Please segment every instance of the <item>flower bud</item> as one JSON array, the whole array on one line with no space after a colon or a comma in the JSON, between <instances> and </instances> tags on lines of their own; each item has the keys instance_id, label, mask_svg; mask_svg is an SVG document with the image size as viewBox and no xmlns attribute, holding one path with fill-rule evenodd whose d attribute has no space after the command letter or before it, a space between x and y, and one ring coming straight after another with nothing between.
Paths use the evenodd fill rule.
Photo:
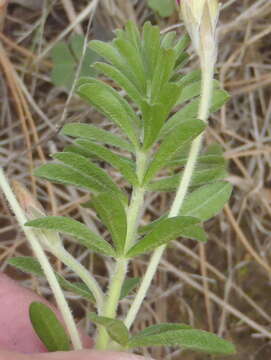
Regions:
<instances>
[{"instance_id":1,"label":"flower bud","mask_svg":"<svg viewBox=\"0 0 271 360\"><path fill-rule=\"evenodd\" d=\"M20 182L13 180L12 184L13 190L16 196L19 203L23 209L28 220L32 220L37 218L40 217L45 216L45 211L42 206L33 196Z\"/></svg>"},{"instance_id":2,"label":"flower bud","mask_svg":"<svg viewBox=\"0 0 271 360\"><path fill-rule=\"evenodd\" d=\"M200 57L208 57L208 61L210 61L210 55L215 62L216 58L216 29L219 12L219 5L217 0L182 0L177 2L180 4L180 12L188 32L191 38L194 47Z\"/></svg>"},{"instance_id":3,"label":"flower bud","mask_svg":"<svg viewBox=\"0 0 271 360\"><path fill-rule=\"evenodd\" d=\"M14 192L16 196L18 201L22 208L28 220L32 220L46 216L45 211L42 206L24 186L19 182L14 180L12 184ZM56 231L46 230L38 230L34 229L35 233L42 235L41 238L42 241L45 246L47 241L52 245L56 245L62 243L58 233Z\"/></svg>"}]
</instances>

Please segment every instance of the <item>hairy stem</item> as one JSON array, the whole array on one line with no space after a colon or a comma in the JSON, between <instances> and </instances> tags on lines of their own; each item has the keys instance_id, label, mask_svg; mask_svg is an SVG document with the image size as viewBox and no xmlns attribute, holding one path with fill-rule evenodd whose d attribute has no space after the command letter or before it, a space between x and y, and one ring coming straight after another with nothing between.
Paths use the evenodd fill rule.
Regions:
<instances>
[{"instance_id":1,"label":"hairy stem","mask_svg":"<svg viewBox=\"0 0 271 360\"><path fill-rule=\"evenodd\" d=\"M98 313L100 314L102 310L104 298L104 295L99 285L93 276L88 272L86 268L79 263L62 245L63 244L51 245L47 240L46 244L51 253L64 263L68 267L73 270L73 271L87 286L92 293L96 301Z\"/></svg>"},{"instance_id":2,"label":"hairy stem","mask_svg":"<svg viewBox=\"0 0 271 360\"><path fill-rule=\"evenodd\" d=\"M179 215L182 205L190 185L197 160L201 147L203 135L199 135L192 143L185 169L174 200L169 213L169 217L174 217ZM125 320L125 325L129 328L133 323L144 300L156 272L162 256L166 248L165 244L155 250L151 257L149 264L138 291ZM209 62L207 61L201 64L202 66L202 83L201 98L198 116L200 119L206 122L208 117L210 104L212 93L212 84L214 67L212 66L213 60Z\"/></svg>"},{"instance_id":3,"label":"hairy stem","mask_svg":"<svg viewBox=\"0 0 271 360\"><path fill-rule=\"evenodd\" d=\"M54 272L51 266L35 232L29 228L25 227L24 225L28 220L16 199L14 194L6 178L2 169L0 167L0 185L3 191L10 206L13 211L31 246L33 251L41 266L48 282L54 295L56 302L61 313L67 330L70 336L74 349L78 350L82 349L82 345L80 337L74 320L71 312L67 303L64 295L55 276Z\"/></svg>"},{"instance_id":4,"label":"hairy stem","mask_svg":"<svg viewBox=\"0 0 271 360\"><path fill-rule=\"evenodd\" d=\"M127 270L128 268L129 260L121 258L116 260L115 269L111 278L109 288L102 315L107 317L114 318L116 317L118 305L122 287L125 279ZM125 243L125 252L132 246L136 239L138 225L142 214L142 210L144 202L144 197L145 191L143 187L139 186L133 189L129 207L127 213L127 231ZM140 184L143 179L148 161L146 154L142 153L137 153L137 174ZM105 349L108 347L109 337L106 331L100 328L97 344L97 349Z\"/></svg>"}]
</instances>

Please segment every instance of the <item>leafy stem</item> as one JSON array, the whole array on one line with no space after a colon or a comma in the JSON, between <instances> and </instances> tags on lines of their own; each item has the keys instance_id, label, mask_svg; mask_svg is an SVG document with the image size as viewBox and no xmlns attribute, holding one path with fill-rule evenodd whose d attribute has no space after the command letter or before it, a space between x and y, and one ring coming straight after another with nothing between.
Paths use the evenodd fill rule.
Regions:
<instances>
[{"instance_id":1,"label":"leafy stem","mask_svg":"<svg viewBox=\"0 0 271 360\"><path fill-rule=\"evenodd\" d=\"M129 262L127 259L120 258L116 260L115 269L110 281L109 289L102 314L103 316L115 319L121 291L126 275ZM130 204L127 213L127 233L125 241L125 253L135 240L144 202L145 189L139 185L138 187L134 187L131 197ZM137 168L137 176L140 184L142 182L146 169L148 163L148 159L145 153L138 152L136 160ZM97 349L106 349L109 341L109 336L105 329L100 328L99 335L97 342Z\"/></svg>"},{"instance_id":2,"label":"leafy stem","mask_svg":"<svg viewBox=\"0 0 271 360\"><path fill-rule=\"evenodd\" d=\"M190 185L201 147L203 135L201 133L192 143L185 168L174 200L169 213L169 217L175 217L179 214ZM159 265L161 259L166 248L166 245L162 245L156 249L152 255L147 269L137 293L124 322L128 329L132 325L145 298L151 283ZM212 58L210 62L203 60L201 65L202 71L201 96L198 115L199 119L207 122L212 94L214 66L210 66L213 62Z\"/></svg>"},{"instance_id":3,"label":"leafy stem","mask_svg":"<svg viewBox=\"0 0 271 360\"><path fill-rule=\"evenodd\" d=\"M47 240L46 245L53 255L63 262L66 266L73 270L75 274L77 274L80 279L84 282L92 293L96 301L97 307L98 312L100 313L102 308L104 299L104 295L99 285L95 279L87 270L84 266L83 266L60 244L56 246L51 245Z\"/></svg>"},{"instance_id":4,"label":"leafy stem","mask_svg":"<svg viewBox=\"0 0 271 360\"><path fill-rule=\"evenodd\" d=\"M82 77L78 83L77 93L95 109L119 127L120 133L108 131L91 124L78 123L64 125L62 134L75 138L74 143L65 147L64 151L54 154L54 161L35 170L35 175L52 182L73 186L89 191L92 195L84 207L93 209L98 216L94 219L104 224L110 234L110 242L83 223L67 216L46 216L40 214L25 225L34 228L40 242L83 280L78 284L67 281L57 274L60 285L92 301L96 300L97 312L87 315L97 326L96 348L101 349L130 349L140 346L170 346L177 345L183 348L218 354L231 354L235 351L232 345L213 334L194 329L187 325L162 323L147 328L133 336L129 332L146 295L167 244L180 236L202 242L208 241L201 223L218 213L229 198L231 191L231 185L220 180L226 176L226 163L217 145L209 146L201 155L202 133L206 126L209 109L214 112L227 100L227 94L219 89L213 75L215 56L208 50L201 59L202 80L198 70L185 75L179 71L189 55L184 51L188 45L186 36L177 41L174 31L161 35L158 27L147 23L143 26L142 37L136 25L129 21L123 30L116 30L116 39L109 43L93 40L89 47L105 60L94 65L96 69L114 82L114 86L97 78ZM70 236L87 249L110 259L110 273L107 291L105 295L95 278L62 247L59 233ZM169 213L139 229L139 224L143 214L145 191L178 191ZM139 278L126 279L130 258L154 251L141 284L124 322L117 318L119 302L137 286ZM15 259L13 263L26 272L31 272L42 276L47 266L41 257L42 270L35 260L24 257ZM99 166L99 161L108 164L119 172L132 189L129 203L126 195L106 170L108 166ZM36 308L33 318L34 322L38 324L42 309ZM74 323L69 323L68 329L73 337ZM191 101L175 112L175 107ZM58 305L62 311L66 309L59 301ZM213 84L217 87L212 99ZM176 172L181 166L185 166L184 171ZM204 39L208 42L208 37L203 30ZM165 176L155 178L162 171ZM205 26L209 25L210 21L205 21ZM195 98L201 94L200 101Z\"/></svg>"}]
</instances>

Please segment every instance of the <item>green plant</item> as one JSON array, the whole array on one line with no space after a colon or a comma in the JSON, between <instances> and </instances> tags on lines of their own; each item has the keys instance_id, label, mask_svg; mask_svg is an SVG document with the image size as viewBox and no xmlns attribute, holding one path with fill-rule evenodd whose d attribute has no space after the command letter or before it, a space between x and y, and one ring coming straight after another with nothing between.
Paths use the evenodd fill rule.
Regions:
<instances>
[{"instance_id":1,"label":"green plant","mask_svg":"<svg viewBox=\"0 0 271 360\"><path fill-rule=\"evenodd\" d=\"M101 80L88 77L81 78L77 86L77 93L88 103L119 127L120 135L114 134L87 124L66 124L62 130L62 134L75 138L74 144L66 147L63 152L53 155L54 162L42 166L35 171L35 175L56 183L76 186L91 192L90 200L84 206L94 209L100 220L112 234L110 243L80 222L67 217L57 216L45 216L32 206L31 220L26 223L24 229L34 248L32 236L36 237L38 243L57 257L77 274L82 282L70 283L52 270L44 258L42 249L35 248L39 262L42 257L41 265L33 258L14 258L11 263L21 269L39 276L46 275L49 282L79 294L96 305L97 313L89 313L90 320L97 324L97 338L96 345L98 349L119 348L125 350L145 346L175 346L213 354L234 354L234 346L213 334L182 324L156 324L134 335L130 334L129 330L145 297L164 250L171 240L182 237L202 242L208 240L201 223L217 214L228 200L232 190L231 185L224 181L227 166L220 146L213 144L200 152L202 135L207 126L206 121L209 110L216 111L228 98L227 93L219 88L219 84L212 79L212 73L204 74L197 70L184 76L180 69L189 57L185 50L189 43L187 36L177 39L174 31L161 36L158 27L146 22L143 28L142 36L135 25L129 21L124 30L117 30L115 39L110 43L91 41L90 48L108 62L96 62L94 68L115 82L114 88ZM59 232L71 236L83 246L113 262L114 268L108 282L108 291L104 293L94 275L90 273L65 250ZM144 210L144 196L150 191L177 191L176 196L169 213L142 228L141 221ZM118 306L120 299L126 296L137 285L139 280L126 278L129 263L135 256L152 253L150 263L128 313L122 321L118 315ZM46 331L48 319L52 319L52 327L59 328L58 320L40 305L35 304L30 314L33 324L39 324L38 333L50 349L54 348ZM120 188L100 166L100 161L107 163L118 170L126 181L126 188ZM25 222L17 204L1 174L1 184L21 224ZM72 323L64 311L64 321L74 347L82 347ZM59 292L54 293L61 311L63 300ZM59 331L64 350L67 349L67 338ZM116 87L126 92L123 97ZM209 103L212 86L215 90ZM157 177L162 171L164 177Z\"/></svg>"},{"instance_id":2,"label":"green plant","mask_svg":"<svg viewBox=\"0 0 271 360\"><path fill-rule=\"evenodd\" d=\"M162 17L167 17L172 15L176 8L176 1L174 0L148 0L148 6L155 11Z\"/></svg>"},{"instance_id":3,"label":"green plant","mask_svg":"<svg viewBox=\"0 0 271 360\"><path fill-rule=\"evenodd\" d=\"M51 54L53 64L53 68L51 74L51 78L54 85L57 86L63 87L67 89L71 88L75 78L76 69L82 56L84 44L84 35L73 34L70 38L68 42L62 41L58 42L53 48ZM96 71L90 65L99 59L96 53L87 48L86 52L83 59L80 74L80 76L96 76Z\"/></svg>"}]
</instances>

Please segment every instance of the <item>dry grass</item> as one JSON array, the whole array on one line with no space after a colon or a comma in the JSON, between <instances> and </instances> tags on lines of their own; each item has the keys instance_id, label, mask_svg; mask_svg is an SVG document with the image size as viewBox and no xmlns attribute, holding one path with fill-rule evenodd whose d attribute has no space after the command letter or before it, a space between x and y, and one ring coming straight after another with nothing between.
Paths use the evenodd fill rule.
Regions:
<instances>
[{"instance_id":1,"label":"dry grass","mask_svg":"<svg viewBox=\"0 0 271 360\"><path fill-rule=\"evenodd\" d=\"M271 358L270 305L271 289L270 285L271 269L270 261L271 199L271 60L270 33L271 5L270 0L229 0L224 2L219 34L220 45L218 69L221 83L232 95L231 101L211 119L211 127L207 136L207 142L217 141L223 145L226 155L230 162L230 181L236 186L230 203L220 215L206 225L210 237L204 256L200 256L197 244L185 241L169 249L163 261L147 300L135 324L136 330L158 321L184 321L206 329L212 329L219 334L233 340L237 345L239 355L233 356L234 360L267 360ZM48 56L53 44L73 32L89 32L89 38L108 38L112 29L123 25L129 17L141 24L149 17L165 30L178 22L176 14L170 18L162 19L154 15L147 7L145 1L104 0L96 9L95 4L83 0L25 1L11 1L6 17L0 15L0 24L4 29L0 36L0 91L1 101L0 124L0 161L10 179L19 181L26 185L41 202L49 213L67 215L84 220L89 226L97 228L97 223L87 210L80 208L79 203L85 194L72 188L45 184L31 175L32 168L46 161L51 153L62 149L68 140L57 135L56 131L63 122L82 121L100 121L100 126L107 126L106 122L98 117L76 97L52 85L49 74L52 65ZM32 287L49 298L50 292L45 282L27 278L11 269L7 264L8 259L14 255L31 254L21 233L7 206L3 200L0 215L0 262L1 270L20 280L23 285ZM105 270L102 262L72 243L68 243L69 250L105 282ZM182 353L173 349L152 351L152 356L159 359L206 360L208 356ZM166 194L148 198L148 214L158 216L168 208L170 199ZM67 294L78 318L84 323L86 304L74 296ZM131 267L131 275L140 276L144 273L147 259L134 261ZM68 278L73 279L73 275L56 260L55 265ZM131 299L126 299L121 306L124 312ZM192 61L188 67L193 67L197 64ZM178 26L177 31L181 32L183 28ZM203 282L202 269L206 276Z\"/></svg>"}]
</instances>

